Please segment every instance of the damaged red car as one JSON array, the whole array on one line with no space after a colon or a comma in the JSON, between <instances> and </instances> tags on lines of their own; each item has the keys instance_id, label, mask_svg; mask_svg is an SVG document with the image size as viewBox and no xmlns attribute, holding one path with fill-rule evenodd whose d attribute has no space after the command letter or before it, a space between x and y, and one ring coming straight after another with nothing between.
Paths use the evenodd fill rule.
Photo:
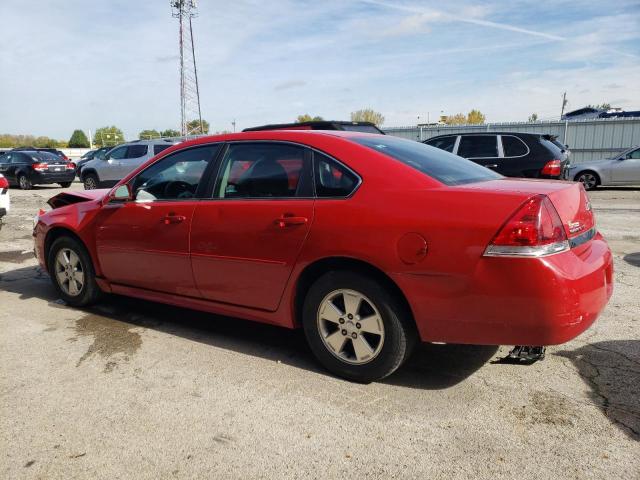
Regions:
<instances>
[{"instance_id":1,"label":"damaged red car","mask_svg":"<svg viewBox=\"0 0 640 480\"><path fill-rule=\"evenodd\" d=\"M339 131L284 131L272 130L205 137L170 147L129 175L111 190L63 192L50 200L51 210L39 215L34 231L36 255L61 297L71 306L85 306L113 293L292 328L303 328L312 352L329 371L348 379L364 382L381 379L395 371L407 358L416 342L543 346L567 342L591 326L612 295L612 254L597 228L587 195L580 183L505 178L477 164L428 145L389 136Z\"/></svg>"}]
</instances>

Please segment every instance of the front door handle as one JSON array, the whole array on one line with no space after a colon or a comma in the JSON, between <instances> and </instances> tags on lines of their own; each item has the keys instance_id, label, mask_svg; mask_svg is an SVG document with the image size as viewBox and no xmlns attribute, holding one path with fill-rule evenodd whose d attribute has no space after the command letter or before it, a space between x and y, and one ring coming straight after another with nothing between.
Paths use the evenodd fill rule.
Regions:
<instances>
[{"instance_id":1,"label":"front door handle","mask_svg":"<svg viewBox=\"0 0 640 480\"><path fill-rule=\"evenodd\" d=\"M283 228L290 226L303 225L309 221L306 217L296 216L289 214L283 214L282 216L275 220L275 223L278 227Z\"/></svg>"},{"instance_id":2,"label":"front door handle","mask_svg":"<svg viewBox=\"0 0 640 480\"><path fill-rule=\"evenodd\" d=\"M498 165L496 164L486 164L488 165L483 165L487 168L492 168L490 169L498 168Z\"/></svg>"},{"instance_id":3,"label":"front door handle","mask_svg":"<svg viewBox=\"0 0 640 480\"><path fill-rule=\"evenodd\" d=\"M186 218L186 217L182 215L177 215L173 213L170 213L163 217L163 222L165 225L174 224L180 223L187 219Z\"/></svg>"}]
</instances>

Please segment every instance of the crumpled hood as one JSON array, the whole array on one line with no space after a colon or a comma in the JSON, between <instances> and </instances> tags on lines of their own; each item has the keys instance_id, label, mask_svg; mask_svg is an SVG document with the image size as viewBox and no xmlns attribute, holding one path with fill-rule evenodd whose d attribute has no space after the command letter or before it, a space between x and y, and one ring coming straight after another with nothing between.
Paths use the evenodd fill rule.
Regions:
<instances>
[{"instance_id":1,"label":"crumpled hood","mask_svg":"<svg viewBox=\"0 0 640 480\"><path fill-rule=\"evenodd\" d=\"M89 201L99 200L105 197L110 190L111 189L96 189L92 190L87 190L69 191L63 192L54 196L46 202L54 209L77 203Z\"/></svg>"}]
</instances>

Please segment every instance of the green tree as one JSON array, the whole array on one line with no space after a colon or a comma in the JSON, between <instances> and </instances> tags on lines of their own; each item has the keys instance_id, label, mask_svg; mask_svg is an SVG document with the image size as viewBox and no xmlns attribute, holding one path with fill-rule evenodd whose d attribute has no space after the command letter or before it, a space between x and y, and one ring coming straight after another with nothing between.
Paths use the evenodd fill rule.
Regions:
<instances>
[{"instance_id":1,"label":"green tree","mask_svg":"<svg viewBox=\"0 0 640 480\"><path fill-rule=\"evenodd\" d=\"M153 129L150 130L148 129L141 131L137 137L141 140L147 140L156 139L160 137L162 135L157 130Z\"/></svg>"},{"instance_id":2,"label":"green tree","mask_svg":"<svg viewBox=\"0 0 640 480\"><path fill-rule=\"evenodd\" d=\"M69 148L89 148L90 146L89 140L83 131L77 128L72 134L68 143Z\"/></svg>"},{"instance_id":3,"label":"green tree","mask_svg":"<svg viewBox=\"0 0 640 480\"><path fill-rule=\"evenodd\" d=\"M536 122L538 121L538 117L537 113L532 113L528 118L528 122Z\"/></svg>"},{"instance_id":4,"label":"green tree","mask_svg":"<svg viewBox=\"0 0 640 480\"><path fill-rule=\"evenodd\" d=\"M107 126L96 129L94 139L94 145L98 147L110 146L114 146L124 142L125 140L123 132L115 126Z\"/></svg>"},{"instance_id":5,"label":"green tree","mask_svg":"<svg viewBox=\"0 0 640 480\"><path fill-rule=\"evenodd\" d=\"M188 122L187 123L187 131L193 134L208 134L210 126L206 120L202 120L202 131L200 131L200 122L197 118Z\"/></svg>"},{"instance_id":6,"label":"green tree","mask_svg":"<svg viewBox=\"0 0 640 480\"><path fill-rule=\"evenodd\" d=\"M485 122L485 118L486 118L484 114L478 110L474 109L472 109L467 115L467 124L484 124Z\"/></svg>"},{"instance_id":7,"label":"green tree","mask_svg":"<svg viewBox=\"0 0 640 480\"><path fill-rule=\"evenodd\" d=\"M180 136L180 132L176 130L172 129L167 129L162 131L161 130L160 135L163 137L176 137Z\"/></svg>"},{"instance_id":8,"label":"green tree","mask_svg":"<svg viewBox=\"0 0 640 480\"><path fill-rule=\"evenodd\" d=\"M383 124L385 117L381 113L377 112L370 108L368 108L355 111L350 113L351 121L358 122L369 122L379 126Z\"/></svg>"},{"instance_id":9,"label":"green tree","mask_svg":"<svg viewBox=\"0 0 640 480\"><path fill-rule=\"evenodd\" d=\"M323 121L324 119L320 116L316 116L312 117L311 115L307 114L302 114L304 115L299 115L296 119L296 123L299 123L313 121Z\"/></svg>"}]
</instances>

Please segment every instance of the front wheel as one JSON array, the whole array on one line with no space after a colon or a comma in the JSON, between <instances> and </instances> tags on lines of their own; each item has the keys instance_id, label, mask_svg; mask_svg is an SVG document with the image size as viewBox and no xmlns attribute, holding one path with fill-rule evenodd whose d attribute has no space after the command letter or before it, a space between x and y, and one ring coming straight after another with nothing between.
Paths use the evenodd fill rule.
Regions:
<instances>
[{"instance_id":1,"label":"front wheel","mask_svg":"<svg viewBox=\"0 0 640 480\"><path fill-rule=\"evenodd\" d=\"M98 187L99 182L98 178L95 174L89 173L83 178L84 189L87 190L97 189Z\"/></svg>"},{"instance_id":2,"label":"front wheel","mask_svg":"<svg viewBox=\"0 0 640 480\"><path fill-rule=\"evenodd\" d=\"M320 362L332 373L350 380L366 383L384 378L397 370L408 357L415 342L416 334L410 315L405 306L380 283L358 273L347 271L335 271L323 275L312 285L305 299L303 310L303 325L306 337L311 349Z\"/></svg>"},{"instance_id":3,"label":"front wheel","mask_svg":"<svg viewBox=\"0 0 640 480\"><path fill-rule=\"evenodd\" d=\"M72 182L61 182L59 185L63 188L67 188L71 186Z\"/></svg>"},{"instance_id":4,"label":"front wheel","mask_svg":"<svg viewBox=\"0 0 640 480\"><path fill-rule=\"evenodd\" d=\"M90 256L79 240L69 236L64 236L55 240L51 246L48 256L49 273L54 286L64 301L73 306L86 306L96 302L102 293L95 280L95 273Z\"/></svg>"},{"instance_id":5,"label":"front wheel","mask_svg":"<svg viewBox=\"0 0 640 480\"><path fill-rule=\"evenodd\" d=\"M596 188L599 184L599 180L598 176L594 173L590 172L583 172L576 176L575 180L581 182L586 190L592 190Z\"/></svg>"}]
</instances>

